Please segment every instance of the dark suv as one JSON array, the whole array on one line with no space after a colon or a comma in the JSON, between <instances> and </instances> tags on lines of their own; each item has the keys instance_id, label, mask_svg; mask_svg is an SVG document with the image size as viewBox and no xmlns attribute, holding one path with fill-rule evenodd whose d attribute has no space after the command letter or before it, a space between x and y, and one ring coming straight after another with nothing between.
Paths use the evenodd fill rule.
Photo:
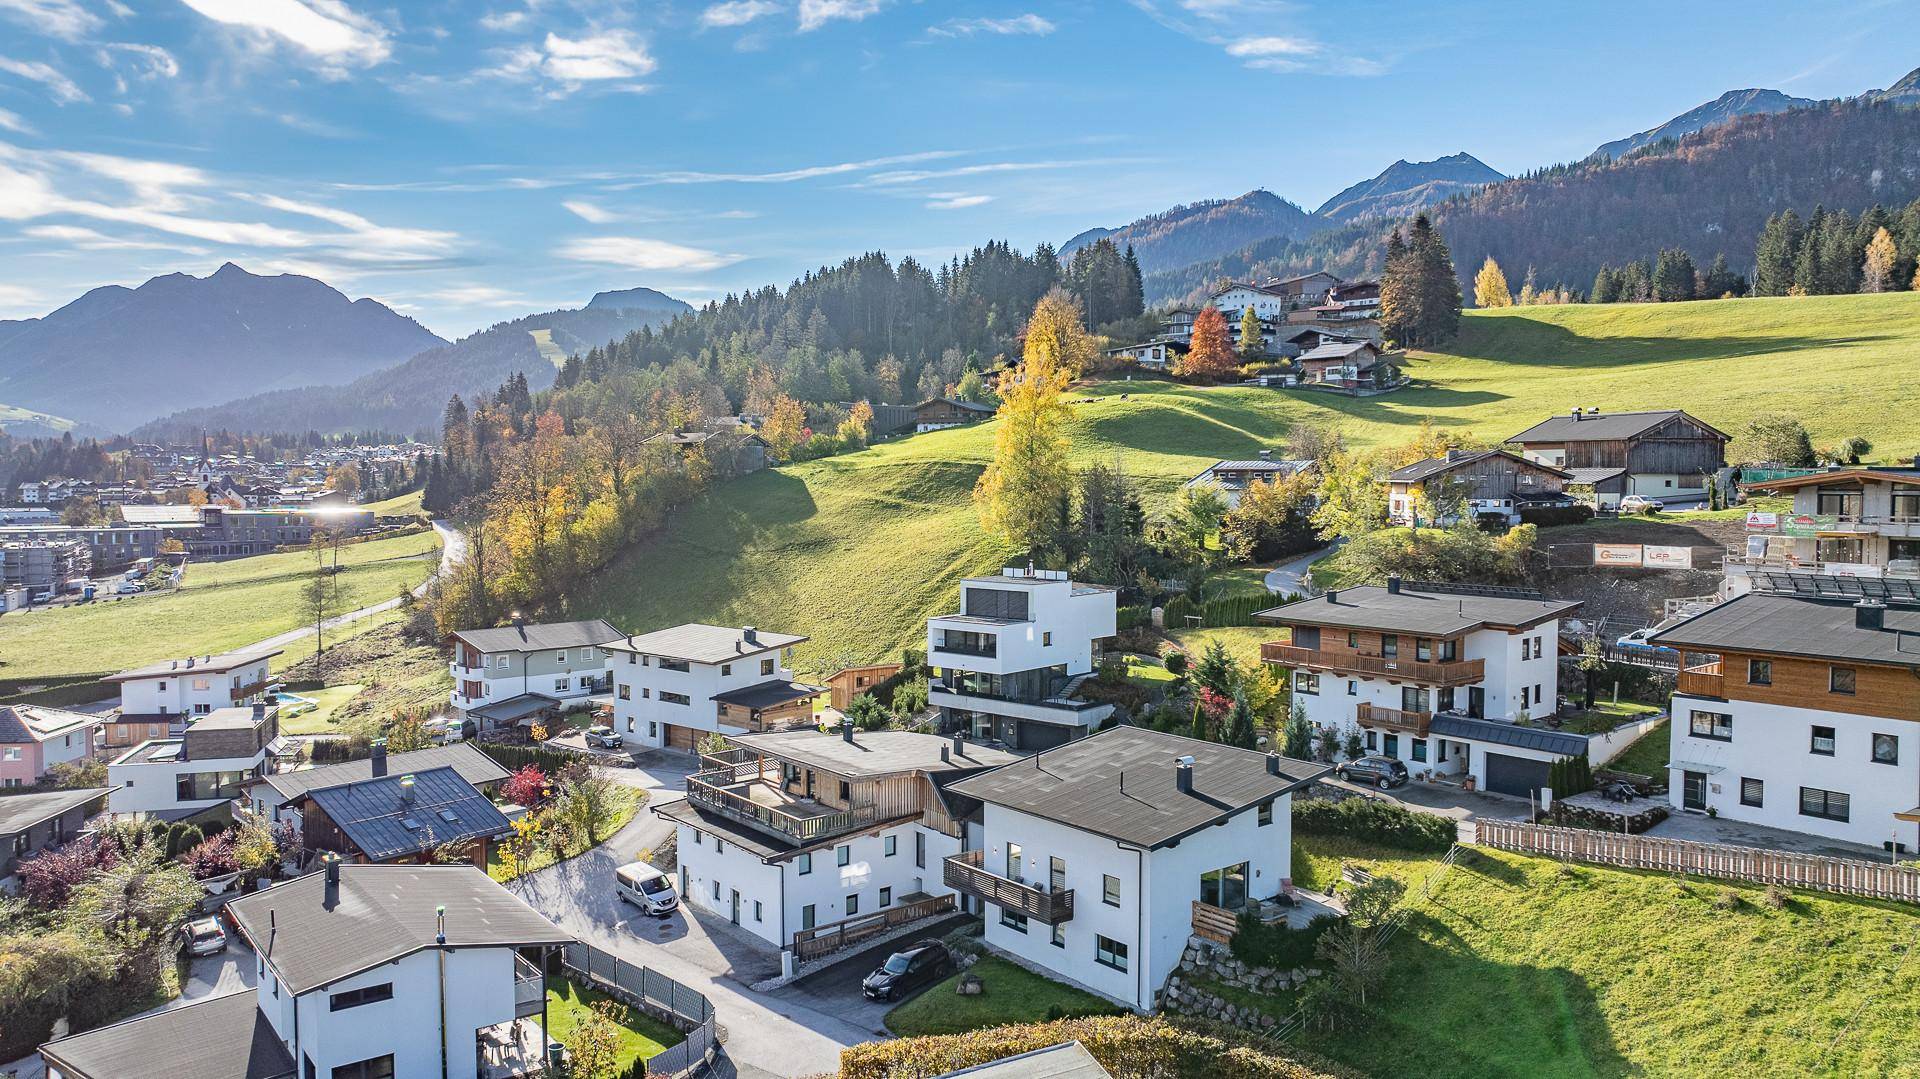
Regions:
<instances>
[{"instance_id":1,"label":"dark suv","mask_svg":"<svg viewBox=\"0 0 1920 1079\"><path fill-rule=\"evenodd\" d=\"M1409 771L1403 762L1392 758L1378 755L1369 755L1337 765L1334 770L1336 777L1357 783L1370 783L1383 790L1405 785L1409 780Z\"/></svg>"},{"instance_id":2,"label":"dark suv","mask_svg":"<svg viewBox=\"0 0 1920 1079\"><path fill-rule=\"evenodd\" d=\"M955 964L944 944L934 940L922 940L891 956L881 968L868 975L862 984L863 996L875 1000L897 1000L914 990L938 980L953 972Z\"/></svg>"}]
</instances>

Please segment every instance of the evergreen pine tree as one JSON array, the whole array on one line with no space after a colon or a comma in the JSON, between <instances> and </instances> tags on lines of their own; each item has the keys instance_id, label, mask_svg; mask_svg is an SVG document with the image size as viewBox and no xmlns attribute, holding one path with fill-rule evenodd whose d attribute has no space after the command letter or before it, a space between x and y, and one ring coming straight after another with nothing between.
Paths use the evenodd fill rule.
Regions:
<instances>
[{"instance_id":1,"label":"evergreen pine tree","mask_svg":"<svg viewBox=\"0 0 1920 1079\"><path fill-rule=\"evenodd\" d=\"M1682 249L1667 249L1660 252L1652 274L1652 299L1656 302L1674 302L1695 299L1695 267L1690 255Z\"/></svg>"},{"instance_id":2,"label":"evergreen pine tree","mask_svg":"<svg viewBox=\"0 0 1920 1079\"><path fill-rule=\"evenodd\" d=\"M1755 296L1786 296L1794 284L1797 258L1803 235L1803 226L1797 214L1790 210L1769 218L1756 245L1753 290Z\"/></svg>"},{"instance_id":3,"label":"evergreen pine tree","mask_svg":"<svg viewBox=\"0 0 1920 1079\"><path fill-rule=\"evenodd\" d=\"M1588 301L1597 304L1608 304L1618 302L1620 285L1619 272L1609 265L1603 265L1597 273Z\"/></svg>"}]
</instances>

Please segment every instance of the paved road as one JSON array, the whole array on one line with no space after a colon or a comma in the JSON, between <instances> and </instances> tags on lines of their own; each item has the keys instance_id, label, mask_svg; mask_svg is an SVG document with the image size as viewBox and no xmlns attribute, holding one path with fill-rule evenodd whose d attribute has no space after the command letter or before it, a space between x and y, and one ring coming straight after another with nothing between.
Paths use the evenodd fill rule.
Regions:
<instances>
[{"instance_id":1,"label":"paved road","mask_svg":"<svg viewBox=\"0 0 1920 1079\"><path fill-rule=\"evenodd\" d=\"M956 914L951 917L924 926L914 934L863 949L768 994L775 998L809 1005L842 1017L848 1022L869 1029L875 1037L889 1037L883 1022L886 1013L918 992L894 1001L877 1002L866 1000L860 987L866 976L881 966L890 955L918 940L941 937L977 918L971 915Z\"/></svg>"},{"instance_id":2,"label":"paved road","mask_svg":"<svg viewBox=\"0 0 1920 1079\"><path fill-rule=\"evenodd\" d=\"M1308 568L1315 562L1328 555L1345 540L1337 540L1328 546L1308 553L1274 568L1265 575L1264 584L1268 591L1279 594L1306 594L1311 591L1306 579Z\"/></svg>"},{"instance_id":3,"label":"paved road","mask_svg":"<svg viewBox=\"0 0 1920 1079\"><path fill-rule=\"evenodd\" d=\"M436 520L431 525L442 541L441 560L434 573L411 591L415 598L423 596L431 583L440 576L449 573L454 565L463 559L466 551L466 542L462 533L445 522ZM351 623L400 607L402 602L399 596L385 601L336 616L321 623L323 631L330 631ZM245 650L283 649L313 635L314 627L304 626L245 646Z\"/></svg>"}]
</instances>

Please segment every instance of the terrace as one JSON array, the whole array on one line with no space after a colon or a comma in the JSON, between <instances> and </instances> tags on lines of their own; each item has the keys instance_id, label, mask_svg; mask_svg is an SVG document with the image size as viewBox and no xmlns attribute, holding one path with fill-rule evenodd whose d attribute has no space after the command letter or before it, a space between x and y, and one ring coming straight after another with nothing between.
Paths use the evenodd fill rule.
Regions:
<instances>
[{"instance_id":1,"label":"terrace","mask_svg":"<svg viewBox=\"0 0 1920 1079\"><path fill-rule=\"evenodd\" d=\"M985 868L985 850L973 850L945 858L943 865L943 878L946 885L960 892L1014 911L1050 926L1071 920L1074 915L1074 892L1071 888L1048 891L1033 884L997 875Z\"/></svg>"},{"instance_id":2,"label":"terrace","mask_svg":"<svg viewBox=\"0 0 1920 1079\"><path fill-rule=\"evenodd\" d=\"M855 806L843 809L786 789L776 774L769 777L764 757L747 762L726 764L687 776L687 797L690 802L797 843L809 843L877 821L881 815L877 806Z\"/></svg>"},{"instance_id":3,"label":"terrace","mask_svg":"<svg viewBox=\"0 0 1920 1079\"><path fill-rule=\"evenodd\" d=\"M1320 669L1443 687L1467 686L1482 681L1485 675L1483 659L1437 662L1390 658L1304 647L1275 642L1261 645L1261 661L1280 666Z\"/></svg>"}]
</instances>

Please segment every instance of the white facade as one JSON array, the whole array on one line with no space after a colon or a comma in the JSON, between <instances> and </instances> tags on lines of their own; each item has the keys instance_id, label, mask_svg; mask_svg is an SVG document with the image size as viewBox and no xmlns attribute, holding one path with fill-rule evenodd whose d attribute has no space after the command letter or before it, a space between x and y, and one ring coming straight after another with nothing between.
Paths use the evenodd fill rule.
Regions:
<instances>
[{"instance_id":1,"label":"white facade","mask_svg":"<svg viewBox=\"0 0 1920 1079\"><path fill-rule=\"evenodd\" d=\"M984 868L993 874L1051 887L1057 858L1064 873L1064 887L1074 891L1073 916L1055 928L1028 918L1023 931L994 904L985 904L985 940L991 945L1094 992L1138 1010L1151 1009L1192 933L1192 904L1201 898L1201 874L1246 863L1248 896L1266 900L1290 884L1290 794L1275 798L1267 825L1257 805L1237 813L1223 826L1209 826L1169 847L1147 850L989 802L984 809ZM1116 950L1102 946L1102 939L1125 947L1125 970L1115 963ZM1018 845L1017 865L1009 865L1009 845Z\"/></svg>"},{"instance_id":2,"label":"white facade","mask_svg":"<svg viewBox=\"0 0 1920 1079\"><path fill-rule=\"evenodd\" d=\"M143 742L108 765L109 809L113 814L145 814L188 809L207 809L245 796L240 784L264 774L265 749L246 757L185 759L182 739ZM230 793L204 798L180 798L181 777L198 774L220 776Z\"/></svg>"},{"instance_id":3,"label":"white facade","mask_svg":"<svg viewBox=\"0 0 1920 1079\"><path fill-rule=\"evenodd\" d=\"M1854 577L1920 579L1920 472L1891 472L1874 469L1834 471L1792 488L1792 513L1755 512L1748 515L1745 556L1727 559L1726 569L1733 592L1745 591L1750 569L1792 570Z\"/></svg>"},{"instance_id":4,"label":"white facade","mask_svg":"<svg viewBox=\"0 0 1920 1079\"><path fill-rule=\"evenodd\" d=\"M171 670L124 678L120 683L121 712L125 715L204 715L218 709L250 704L268 682L271 655L262 655L227 671L201 666L194 658L175 661Z\"/></svg>"},{"instance_id":5,"label":"white facade","mask_svg":"<svg viewBox=\"0 0 1920 1079\"><path fill-rule=\"evenodd\" d=\"M744 734L747 727L720 724L716 695L746 688L774 679L792 679L791 648L773 647L712 663L681 660L626 649L622 644L609 648L607 674L613 686L614 729L631 745L662 747L670 745L671 726L704 733Z\"/></svg>"},{"instance_id":6,"label":"white facade","mask_svg":"<svg viewBox=\"0 0 1920 1079\"><path fill-rule=\"evenodd\" d=\"M567 648L463 654L464 648L459 646L449 669L456 685L451 694L451 705L463 711L529 694L544 695L563 702L578 700L592 695L603 679L609 657L601 648L585 645Z\"/></svg>"},{"instance_id":7,"label":"white facade","mask_svg":"<svg viewBox=\"0 0 1920 1079\"><path fill-rule=\"evenodd\" d=\"M1677 810L1712 811L1719 817L1866 845L1902 844L1908 851L1920 850L1920 824L1894 819L1920 803L1920 736L1909 721L1803 707L1675 694L1672 703L1669 803ZM1845 820L1832 819L1843 803Z\"/></svg>"},{"instance_id":8,"label":"white facade","mask_svg":"<svg viewBox=\"0 0 1920 1079\"><path fill-rule=\"evenodd\" d=\"M1545 715L1557 707L1559 619L1550 619L1517 634L1503 629L1483 629L1468 633L1459 641L1458 660L1484 660L1483 678L1471 686L1453 687L1449 690L1415 682L1410 679L1332 671L1295 670L1294 696L1304 707L1309 721L1341 731L1355 724L1356 705L1364 701L1375 707L1416 711L1458 712L1496 721L1513 722L1524 713L1530 718ZM1419 638L1402 634L1399 645L1403 659L1414 660ZM1480 688L1483 704L1477 714L1470 711L1471 689ZM1326 629L1324 633L1335 638L1345 631ZM1409 701L1408 689L1420 695Z\"/></svg>"}]
</instances>

